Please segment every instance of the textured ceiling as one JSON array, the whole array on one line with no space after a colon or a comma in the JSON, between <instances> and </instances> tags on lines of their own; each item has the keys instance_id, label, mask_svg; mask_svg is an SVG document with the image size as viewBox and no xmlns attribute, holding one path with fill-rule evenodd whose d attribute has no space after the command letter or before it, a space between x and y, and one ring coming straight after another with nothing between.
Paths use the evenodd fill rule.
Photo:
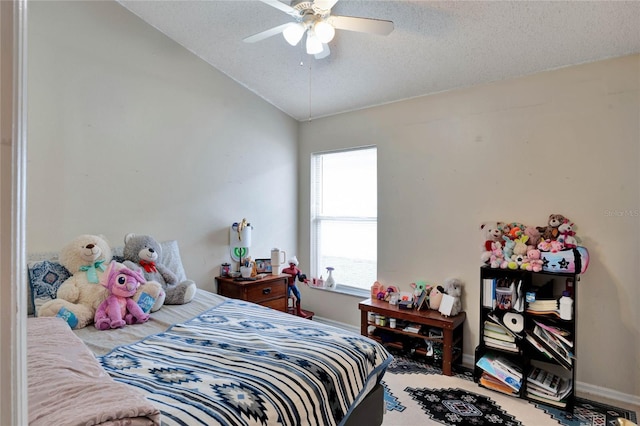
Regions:
<instances>
[{"instance_id":1,"label":"textured ceiling","mask_svg":"<svg viewBox=\"0 0 640 426\"><path fill-rule=\"evenodd\" d=\"M317 60L303 52L302 44L292 48L280 34L251 45L242 41L245 37L293 20L289 15L259 1L229 0L187 1L128 1L120 0L123 6L228 76L296 119L301 121L433 93L526 75L555 68L640 52L640 1L407 1L341 0L333 7L332 14L392 20L396 28L389 36L383 36L340 30L329 44L331 56Z\"/></svg>"}]
</instances>

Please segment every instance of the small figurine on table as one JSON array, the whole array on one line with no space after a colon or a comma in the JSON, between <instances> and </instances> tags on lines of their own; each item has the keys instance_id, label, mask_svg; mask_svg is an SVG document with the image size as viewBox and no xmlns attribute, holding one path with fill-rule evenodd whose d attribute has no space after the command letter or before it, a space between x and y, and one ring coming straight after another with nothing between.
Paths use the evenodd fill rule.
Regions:
<instances>
[{"instance_id":1,"label":"small figurine on table","mask_svg":"<svg viewBox=\"0 0 640 426\"><path fill-rule=\"evenodd\" d=\"M300 292L296 285L296 279L301 282L308 283L308 280L305 274L304 275L298 267L299 262L295 255L288 261L289 266L283 269L281 273L291 275L288 279L288 297L292 297L291 296L292 291L297 300L296 303L296 315L303 316L301 308L301 297Z\"/></svg>"}]
</instances>

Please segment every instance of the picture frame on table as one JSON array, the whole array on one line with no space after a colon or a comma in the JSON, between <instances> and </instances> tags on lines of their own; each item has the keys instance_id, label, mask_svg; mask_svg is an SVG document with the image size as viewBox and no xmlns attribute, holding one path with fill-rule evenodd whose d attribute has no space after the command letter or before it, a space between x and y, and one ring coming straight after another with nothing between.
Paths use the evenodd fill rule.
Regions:
<instances>
[{"instance_id":1,"label":"picture frame on table","mask_svg":"<svg viewBox=\"0 0 640 426\"><path fill-rule=\"evenodd\" d=\"M271 259L257 259L255 260L256 266L256 271L258 274L263 273L270 273L272 272L272 268Z\"/></svg>"},{"instance_id":2,"label":"picture frame on table","mask_svg":"<svg viewBox=\"0 0 640 426\"><path fill-rule=\"evenodd\" d=\"M429 308L428 303L428 294L426 290L423 290L419 297L418 296L416 304L415 306L416 310L420 310L424 308L426 310L430 309Z\"/></svg>"}]
</instances>

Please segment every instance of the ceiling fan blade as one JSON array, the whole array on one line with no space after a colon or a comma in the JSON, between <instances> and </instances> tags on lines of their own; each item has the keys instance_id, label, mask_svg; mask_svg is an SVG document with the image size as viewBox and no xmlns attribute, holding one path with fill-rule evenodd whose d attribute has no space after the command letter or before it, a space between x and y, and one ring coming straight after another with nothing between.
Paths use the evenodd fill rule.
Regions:
<instances>
[{"instance_id":1,"label":"ceiling fan blade","mask_svg":"<svg viewBox=\"0 0 640 426\"><path fill-rule=\"evenodd\" d=\"M333 25L337 29L376 34L383 35L388 35L393 31L394 25L392 21L356 17L340 16L332 15L329 19L329 23Z\"/></svg>"},{"instance_id":2,"label":"ceiling fan blade","mask_svg":"<svg viewBox=\"0 0 640 426\"><path fill-rule=\"evenodd\" d=\"M266 4L273 7L278 9L290 15L295 17L299 17L300 16L299 12L287 4L285 4L277 0L259 0Z\"/></svg>"},{"instance_id":3,"label":"ceiling fan blade","mask_svg":"<svg viewBox=\"0 0 640 426\"><path fill-rule=\"evenodd\" d=\"M314 0L314 4L318 9L326 11L330 10L337 2L339 0Z\"/></svg>"},{"instance_id":4,"label":"ceiling fan blade","mask_svg":"<svg viewBox=\"0 0 640 426\"><path fill-rule=\"evenodd\" d=\"M294 23L286 23L261 32L248 37L242 40L247 43L252 43L257 42L278 34L282 33L285 29L291 25L294 25Z\"/></svg>"},{"instance_id":5,"label":"ceiling fan blade","mask_svg":"<svg viewBox=\"0 0 640 426\"><path fill-rule=\"evenodd\" d=\"M318 59L322 59L330 55L330 50L328 44L323 44L323 50L319 53L314 55L315 58Z\"/></svg>"}]
</instances>

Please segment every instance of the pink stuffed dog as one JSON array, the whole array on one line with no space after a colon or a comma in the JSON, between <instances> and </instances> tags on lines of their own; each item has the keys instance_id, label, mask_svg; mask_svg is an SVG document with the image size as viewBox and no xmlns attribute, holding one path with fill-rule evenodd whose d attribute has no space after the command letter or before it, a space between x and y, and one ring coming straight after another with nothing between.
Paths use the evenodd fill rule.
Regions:
<instances>
[{"instance_id":1,"label":"pink stuffed dog","mask_svg":"<svg viewBox=\"0 0 640 426\"><path fill-rule=\"evenodd\" d=\"M94 320L96 329L104 330L123 327L126 324L133 324L146 322L149 318L149 314L145 313L142 309L132 298L140 285L147 282L141 272L134 271L112 260L105 275L107 277L101 283L110 293L106 300L101 303L96 312Z\"/></svg>"}]
</instances>

